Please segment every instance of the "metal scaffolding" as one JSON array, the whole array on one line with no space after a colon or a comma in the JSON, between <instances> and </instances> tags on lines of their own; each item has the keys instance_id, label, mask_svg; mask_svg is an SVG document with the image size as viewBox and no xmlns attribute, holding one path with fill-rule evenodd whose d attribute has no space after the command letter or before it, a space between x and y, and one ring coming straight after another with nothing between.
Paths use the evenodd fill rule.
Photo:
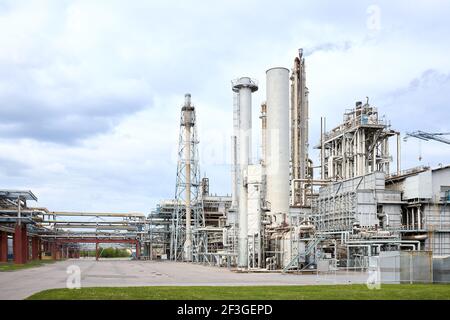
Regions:
<instances>
[{"instance_id":1,"label":"metal scaffolding","mask_svg":"<svg viewBox=\"0 0 450 320\"><path fill-rule=\"evenodd\" d=\"M392 158L389 152L389 146L388 142L389 138L400 133L390 130L390 125L385 119L380 119L376 108L371 106L368 101L364 104L357 102L355 108L348 111L344 114L344 122L327 133L321 132L321 143L316 148L321 149L322 169L322 175L323 179L341 180L365 175L372 172L379 171L389 174ZM399 159L400 147L397 142L397 159ZM397 161L397 171L399 171L399 164Z\"/></svg>"}]
</instances>

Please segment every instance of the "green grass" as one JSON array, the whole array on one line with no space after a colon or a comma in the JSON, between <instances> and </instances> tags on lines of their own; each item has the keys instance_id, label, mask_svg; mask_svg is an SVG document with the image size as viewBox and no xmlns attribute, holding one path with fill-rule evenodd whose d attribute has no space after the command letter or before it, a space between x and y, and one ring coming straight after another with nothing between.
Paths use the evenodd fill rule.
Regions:
<instances>
[{"instance_id":1,"label":"green grass","mask_svg":"<svg viewBox=\"0 0 450 320\"><path fill-rule=\"evenodd\" d=\"M264 300L398 300L402 299L413 300L427 300L450 299L450 285L438 284L402 284L400 285L382 285L380 290L370 290L364 285L332 285L298 286L165 286L143 287L99 287L75 289L54 289L42 291L31 296L26 299L33 300L151 300L243 300L247 299Z\"/></svg>"},{"instance_id":2,"label":"green grass","mask_svg":"<svg viewBox=\"0 0 450 320\"><path fill-rule=\"evenodd\" d=\"M4 272L13 271L31 268L38 267L47 264L56 262L53 260L35 260L29 262L25 264L18 265L13 263L1 263L0 266L0 272Z\"/></svg>"}]
</instances>

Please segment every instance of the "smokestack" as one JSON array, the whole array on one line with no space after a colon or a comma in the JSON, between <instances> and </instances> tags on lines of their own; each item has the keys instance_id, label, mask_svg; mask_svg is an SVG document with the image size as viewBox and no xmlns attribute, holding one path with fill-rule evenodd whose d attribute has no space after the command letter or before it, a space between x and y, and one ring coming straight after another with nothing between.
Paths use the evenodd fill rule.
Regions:
<instances>
[{"instance_id":1,"label":"smokestack","mask_svg":"<svg viewBox=\"0 0 450 320\"><path fill-rule=\"evenodd\" d=\"M289 210L289 159L290 155L289 144L289 111L289 69L277 67L267 70L266 75L267 113L266 156L267 192L267 200L270 204L270 209L273 219L272 223L278 226L284 223Z\"/></svg>"},{"instance_id":2,"label":"smokestack","mask_svg":"<svg viewBox=\"0 0 450 320\"><path fill-rule=\"evenodd\" d=\"M185 103L182 108L183 118L183 122L185 138L184 155L186 163L185 168L186 185L185 196L186 237L184 247L184 257L186 261L192 261L192 241L191 218L191 159L191 129L194 125L194 119L193 114L194 108L191 104L191 95L186 93L185 98Z\"/></svg>"},{"instance_id":3,"label":"smokestack","mask_svg":"<svg viewBox=\"0 0 450 320\"><path fill-rule=\"evenodd\" d=\"M238 207L239 217L239 239L238 266L245 269L248 265L248 210L247 205L248 193L246 181L247 175L247 170L248 166L251 162L251 133L252 123L251 108L252 104L251 97L252 92L255 92L258 88L257 84L251 79L247 77L242 77L233 83L233 91L239 93L239 137L239 171L240 175L239 192L239 203Z\"/></svg>"}]
</instances>

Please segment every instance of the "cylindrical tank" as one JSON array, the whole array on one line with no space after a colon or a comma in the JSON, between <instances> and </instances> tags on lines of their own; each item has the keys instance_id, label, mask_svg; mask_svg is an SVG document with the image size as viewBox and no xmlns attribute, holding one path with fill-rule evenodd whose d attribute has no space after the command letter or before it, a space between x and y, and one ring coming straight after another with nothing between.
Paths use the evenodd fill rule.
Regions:
<instances>
[{"instance_id":1,"label":"cylindrical tank","mask_svg":"<svg viewBox=\"0 0 450 320\"><path fill-rule=\"evenodd\" d=\"M279 225L284 222L289 210L289 159L290 155L289 144L289 130L290 126L289 121L289 69L278 67L267 70L266 75L266 93L267 97L266 102L267 107L266 158L267 192L266 199L269 203L271 213L273 217L273 224Z\"/></svg>"}]
</instances>

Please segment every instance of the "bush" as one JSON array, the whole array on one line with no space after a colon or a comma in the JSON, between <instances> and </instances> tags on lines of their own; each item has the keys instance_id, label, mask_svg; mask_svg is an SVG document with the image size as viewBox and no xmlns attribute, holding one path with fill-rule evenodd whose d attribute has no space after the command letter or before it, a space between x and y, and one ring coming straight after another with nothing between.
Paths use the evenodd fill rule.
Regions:
<instances>
[{"instance_id":1,"label":"bush","mask_svg":"<svg viewBox=\"0 0 450 320\"><path fill-rule=\"evenodd\" d=\"M101 247L100 250L101 254L100 257L105 258L113 258L128 257L130 256L129 252L125 249L123 249L108 247L110 248L104 248L103 251Z\"/></svg>"},{"instance_id":2,"label":"bush","mask_svg":"<svg viewBox=\"0 0 450 320\"><path fill-rule=\"evenodd\" d=\"M113 258L130 257L130 252L126 249L114 248L110 247L106 248L99 247L100 257L103 258ZM83 257L96 257L95 250L83 250L81 251L80 252L80 256Z\"/></svg>"}]
</instances>

